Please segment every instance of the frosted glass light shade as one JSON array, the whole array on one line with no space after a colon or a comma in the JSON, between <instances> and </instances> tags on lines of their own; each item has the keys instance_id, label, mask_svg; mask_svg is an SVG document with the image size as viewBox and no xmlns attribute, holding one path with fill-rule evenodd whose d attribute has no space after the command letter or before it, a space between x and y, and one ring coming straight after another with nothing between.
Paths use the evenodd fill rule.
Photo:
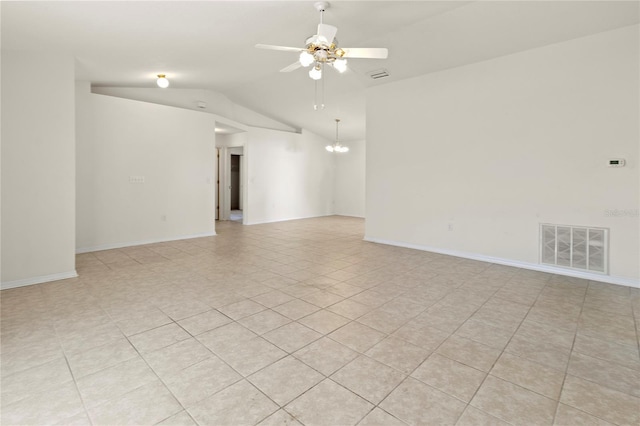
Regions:
<instances>
[{"instance_id":1,"label":"frosted glass light shade","mask_svg":"<svg viewBox=\"0 0 640 426\"><path fill-rule=\"evenodd\" d=\"M161 88L167 88L169 85L169 81L164 74L160 74L159 76L158 74L157 85Z\"/></svg>"},{"instance_id":2,"label":"frosted glass light shade","mask_svg":"<svg viewBox=\"0 0 640 426\"><path fill-rule=\"evenodd\" d=\"M309 72L309 76L314 80L320 80L322 77L322 72L320 68L318 67L313 67Z\"/></svg>"},{"instance_id":3,"label":"frosted glass light shade","mask_svg":"<svg viewBox=\"0 0 640 426\"><path fill-rule=\"evenodd\" d=\"M300 64L304 67L307 67L311 65L315 61L314 56L307 51L305 50L300 53L299 60Z\"/></svg>"},{"instance_id":4,"label":"frosted glass light shade","mask_svg":"<svg viewBox=\"0 0 640 426\"><path fill-rule=\"evenodd\" d=\"M333 64L335 69L341 73L345 72L347 69L347 60L345 59L336 59Z\"/></svg>"}]
</instances>

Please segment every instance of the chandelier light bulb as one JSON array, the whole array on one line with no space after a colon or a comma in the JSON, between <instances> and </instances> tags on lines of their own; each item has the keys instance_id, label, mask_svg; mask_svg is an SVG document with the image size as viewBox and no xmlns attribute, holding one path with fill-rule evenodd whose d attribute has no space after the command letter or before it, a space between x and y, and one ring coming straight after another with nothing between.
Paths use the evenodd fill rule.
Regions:
<instances>
[{"instance_id":1,"label":"chandelier light bulb","mask_svg":"<svg viewBox=\"0 0 640 426\"><path fill-rule=\"evenodd\" d=\"M307 67L311 65L314 61L314 57L312 54L305 50L300 53L299 60L300 64L304 67Z\"/></svg>"},{"instance_id":2,"label":"chandelier light bulb","mask_svg":"<svg viewBox=\"0 0 640 426\"><path fill-rule=\"evenodd\" d=\"M344 73L347 69L347 60L345 59L336 59L333 64L335 69L341 73Z\"/></svg>"},{"instance_id":3,"label":"chandelier light bulb","mask_svg":"<svg viewBox=\"0 0 640 426\"><path fill-rule=\"evenodd\" d=\"M309 72L309 76L314 80L320 80L322 77L322 73L321 69L319 65L314 66Z\"/></svg>"},{"instance_id":4,"label":"chandelier light bulb","mask_svg":"<svg viewBox=\"0 0 640 426\"><path fill-rule=\"evenodd\" d=\"M332 152L334 152L334 147L332 145L328 145L325 147L327 151Z\"/></svg>"},{"instance_id":5,"label":"chandelier light bulb","mask_svg":"<svg viewBox=\"0 0 640 426\"><path fill-rule=\"evenodd\" d=\"M169 85L169 81L164 74L158 74L157 85L161 88L167 88Z\"/></svg>"}]
</instances>

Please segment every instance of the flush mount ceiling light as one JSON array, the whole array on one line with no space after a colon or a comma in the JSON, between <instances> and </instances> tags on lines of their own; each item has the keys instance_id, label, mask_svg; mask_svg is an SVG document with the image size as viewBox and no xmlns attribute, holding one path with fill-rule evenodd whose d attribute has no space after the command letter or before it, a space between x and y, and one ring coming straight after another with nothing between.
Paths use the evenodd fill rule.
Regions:
<instances>
[{"instance_id":1,"label":"flush mount ceiling light","mask_svg":"<svg viewBox=\"0 0 640 426\"><path fill-rule=\"evenodd\" d=\"M349 148L340 144L339 139L338 128L340 120L341 119L335 119L336 123L336 137L335 141L332 145L328 145L325 147L327 151L331 152L344 153L348 152Z\"/></svg>"},{"instance_id":2,"label":"flush mount ceiling light","mask_svg":"<svg viewBox=\"0 0 640 426\"><path fill-rule=\"evenodd\" d=\"M158 74L157 77L158 77L157 81L157 85L161 88L167 88L169 85L169 80L167 79L165 74Z\"/></svg>"},{"instance_id":3,"label":"flush mount ceiling light","mask_svg":"<svg viewBox=\"0 0 640 426\"><path fill-rule=\"evenodd\" d=\"M385 48L340 48L336 38L337 28L323 23L323 12L329 8L329 2L314 2L314 6L320 14L320 23L317 28L317 33L306 40L304 48L257 44L256 48L283 51L299 52L299 60L284 68L279 72L290 72L302 67L313 66L309 73L310 78L317 82L322 79L325 65L328 65L340 73L347 71L347 58L386 59L389 51ZM317 86L316 88L316 100L314 104L314 109L324 109L324 102L317 103Z\"/></svg>"}]
</instances>

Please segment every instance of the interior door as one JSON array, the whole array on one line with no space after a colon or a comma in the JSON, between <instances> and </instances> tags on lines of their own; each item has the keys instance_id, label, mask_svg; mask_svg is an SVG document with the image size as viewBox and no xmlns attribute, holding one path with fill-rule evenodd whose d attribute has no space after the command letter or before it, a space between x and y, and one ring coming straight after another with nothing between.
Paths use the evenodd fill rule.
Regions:
<instances>
[{"instance_id":1,"label":"interior door","mask_svg":"<svg viewBox=\"0 0 640 426\"><path fill-rule=\"evenodd\" d=\"M217 157L216 160L216 176L215 199L216 204L215 213L215 219L218 220L220 219L220 196L221 198L220 189L220 157L221 159L220 152L220 148L216 148Z\"/></svg>"},{"instance_id":2,"label":"interior door","mask_svg":"<svg viewBox=\"0 0 640 426\"><path fill-rule=\"evenodd\" d=\"M240 160L241 156L233 154L231 155L230 186L230 210L240 210Z\"/></svg>"}]
</instances>

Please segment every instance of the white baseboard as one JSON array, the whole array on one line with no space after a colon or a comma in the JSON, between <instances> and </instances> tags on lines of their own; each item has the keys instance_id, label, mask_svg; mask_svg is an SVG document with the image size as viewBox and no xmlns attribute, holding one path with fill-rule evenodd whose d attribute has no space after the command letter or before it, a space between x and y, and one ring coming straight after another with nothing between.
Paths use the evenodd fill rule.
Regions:
<instances>
[{"instance_id":1,"label":"white baseboard","mask_svg":"<svg viewBox=\"0 0 640 426\"><path fill-rule=\"evenodd\" d=\"M11 281L5 282L0 283L0 289L3 290L31 285L60 280L78 277L78 273L75 270L67 272L61 273L42 276L34 277Z\"/></svg>"},{"instance_id":2,"label":"white baseboard","mask_svg":"<svg viewBox=\"0 0 640 426\"><path fill-rule=\"evenodd\" d=\"M508 266L566 276L620 285L637 288L640 288L640 280L626 277L622 277L572 270L545 265L523 262L509 259L499 258L478 254L438 248L408 243L369 237L365 236L364 241L401 247L431 252L480 261Z\"/></svg>"},{"instance_id":3,"label":"white baseboard","mask_svg":"<svg viewBox=\"0 0 640 426\"><path fill-rule=\"evenodd\" d=\"M265 220L263 221L253 221L245 223L242 224L246 225L253 225L273 223L297 220L316 218L323 217L333 216L336 214L330 213L329 214L317 215L312 216L296 217L285 218Z\"/></svg>"},{"instance_id":4,"label":"white baseboard","mask_svg":"<svg viewBox=\"0 0 640 426\"><path fill-rule=\"evenodd\" d=\"M99 251L113 249L136 246L150 244L174 241L198 238L213 236L217 235L215 231L211 232L196 234L175 237L154 239L135 241L115 243L86 247L76 248L76 253L78 254Z\"/></svg>"}]
</instances>

